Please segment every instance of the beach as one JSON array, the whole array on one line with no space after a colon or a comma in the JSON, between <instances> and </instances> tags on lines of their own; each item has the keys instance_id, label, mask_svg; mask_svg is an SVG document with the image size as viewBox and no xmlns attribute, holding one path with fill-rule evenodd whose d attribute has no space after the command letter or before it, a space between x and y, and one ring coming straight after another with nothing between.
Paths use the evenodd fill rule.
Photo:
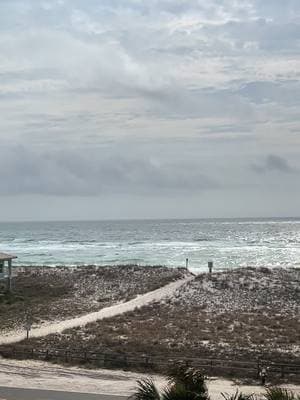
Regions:
<instances>
[{"instance_id":1,"label":"beach","mask_svg":"<svg viewBox=\"0 0 300 400\"><path fill-rule=\"evenodd\" d=\"M23 283L35 299L26 304L34 321L29 339L23 342L25 332L21 322L24 317L25 301L17 301L6 309L11 311L2 313L2 344L9 337L9 343L41 350L62 349L71 352L90 352L122 354L126 356L172 358L216 358L225 360L256 361L261 358L270 363L275 362L300 364L299 342L299 291L300 271L296 269L241 268L230 271L194 275L183 269L171 269L160 267L115 266L103 269L96 267L73 269L63 268L32 268L19 275L15 282L20 291ZM48 291L43 304L44 290L39 293L32 287L42 287ZM67 290L57 283L65 282Z\"/></svg>"}]
</instances>

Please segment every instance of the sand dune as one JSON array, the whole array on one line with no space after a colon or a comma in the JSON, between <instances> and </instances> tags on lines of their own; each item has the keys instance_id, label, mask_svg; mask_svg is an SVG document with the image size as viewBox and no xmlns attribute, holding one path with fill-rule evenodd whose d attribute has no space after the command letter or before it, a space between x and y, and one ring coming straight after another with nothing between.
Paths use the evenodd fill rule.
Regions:
<instances>
[{"instance_id":1,"label":"sand dune","mask_svg":"<svg viewBox=\"0 0 300 400\"><path fill-rule=\"evenodd\" d=\"M102 310L84 315L83 316L53 323L31 330L30 335L32 337L43 337L51 334L60 333L67 329L69 329L84 326L89 323L108 318L131 311L137 308L140 308L153 302L158 302L165 298L172 296L173 293L183 285L191 281L194 277L189 276L182 279L178 280L153 291L138 296L132 300L101 309ZM10 333L0 338L0 345L16 343L25 339L26 335L25 333L20 334Z\"/></svg>"}]
</instances>

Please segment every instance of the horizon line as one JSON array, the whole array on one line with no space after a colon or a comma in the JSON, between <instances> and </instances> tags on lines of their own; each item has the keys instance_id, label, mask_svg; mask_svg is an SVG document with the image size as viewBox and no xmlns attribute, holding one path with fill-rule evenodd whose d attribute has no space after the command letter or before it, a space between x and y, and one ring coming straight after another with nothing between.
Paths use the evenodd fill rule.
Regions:
<instances>
[{"instance_id":1,"label":"horizon line","mask_svg":"<svg viewBox=\"0 0 300 400\"><path fill-rule=\"evenodd\" d=\"M288 220L292 219L295 220L300 219L300 216L254 216L250 217L249 216L245 217L186 217L188 218L176 217L162 218L158 217L152 218L118 218L96 219L69 219L37 220L21 220L1 220L0 223L48 223L76 222L110 222L147 221L189 221L196 220L200 221L227 220L276 220Z\"/></svg>"}]
</instances>

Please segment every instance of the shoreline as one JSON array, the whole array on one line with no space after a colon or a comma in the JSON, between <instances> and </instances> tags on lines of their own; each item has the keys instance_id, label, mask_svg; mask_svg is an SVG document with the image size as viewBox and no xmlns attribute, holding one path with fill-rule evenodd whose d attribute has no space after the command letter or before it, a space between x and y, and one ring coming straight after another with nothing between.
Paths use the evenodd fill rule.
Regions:
<instances>
[{"instance_id":1,"label":"shoreline","mask_svg":"<svg viewBox=\"0 0 300 400\"><path fill-rule=\"evenodd\" d=\"M111 269L115 270L125 268L138 268L147 270L150 269L164 269L178 271L185 271L195 276L209 274L209 270L208 266L203 267L183 266L177 265L155 264L129 263L118 263L106 264L108 263L98 264L83 263L77 264L50 264L28 265L24 264L20 265L16 264L13 267L13 276L24 273L37 273L48 271L58 272L63 271L68 271L72 272L81 270L86 271L90 271L94 270L98 271L104 269ZM214 265L211 274L232 273L239 271L249 271L268 270L272 271L276 270L289 271L300 271L300 262L297 266L293 265L281 266L276 265L272 266L253 266L249 265L245 266L223 267L217 267Z\"/></svg>"},{"instance_id":2,"label":"shoreline","mask_svg":"<svg viewBox=\"0 0 300 400\"><path fill-rule=\"evenodd\" d=\"M184 267L186 258L189 258L190 269L196 273L207 272L207 261L213 260L215 270L223 270L242 267L298 267L300 252L300 237L299 224L290 220L278 220L271 225L264 220L258 219L256 223L246 217L246 222L231 220L222 223L213 219L207 222L196 220L178 221L173 222L169 220L141 222L131 222L125 221L123 225L117 221L104 223L90 221L79 224L73 221L69 222L53 223L42 222L39 227L29 225L20 225L19 229L15 226L3 226L0 236L1 250L11 253L15 253L19 257L15 265L27 265L74 266L95 264L99 266L122 264L136 264L147 267L154 264L165 265L172 268L180 266Z\"/></svg>"}]
</instances>

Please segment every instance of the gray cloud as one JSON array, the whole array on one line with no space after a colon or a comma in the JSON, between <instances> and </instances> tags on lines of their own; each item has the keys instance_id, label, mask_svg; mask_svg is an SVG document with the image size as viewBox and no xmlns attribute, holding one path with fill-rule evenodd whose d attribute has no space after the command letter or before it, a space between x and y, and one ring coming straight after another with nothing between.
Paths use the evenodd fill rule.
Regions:
<instances>
[{"instance_id":1,"label":"gray cloud","mask_svg":"<svg viewBox=\"0 0 300 400\"><path fill-rule=\"evenodd\" d=\"M290 81L280 81L270 82L264 81L250 82L242 85L238 91L238 93L244 97L246 97L257 104L267 103L274 102L272 103L282 104L287 106L290 105L294 106L300 103L300 88L299 81L292 80Z\"/></svg>"},{"instance_id":2,"label":"gray cloud","mask_svg":"<svg viewBox=\"0 0 300 400\"><path fill-rule=\"evenodd\" d=\"M249 52L249 46L252 46L252 51L257 53L261 50L272 53L272 52L287 53L299 50L300 42L299 21L282 21L280 22L263 18L260 18L248 21L229 21L224 26L208 27L210 36L222 34L225 46L227 37L227 45L224 51L229 50L228 45L228 39L230 39L235 51L245 54Z\"/></svg>"},{"instance_id":3,"label":"gray cloud","mask_svg":"<svg viewBox=\"0 0 300 400\"><path fill-rule=\"evenodd\" d=\"M121 153L106 153L106 151L94 151L90 150L86 153L76 150L37 153L20 146L12 148L8 148L1 154L0 165L0 176L1 180L0 195L21 194L64 195L90 196L94 195L126 194L131 193L156 195L156 194L188 192L200 192L215 189L219 187L215 180L205 175L202 171L187 163L172 162L164 163L156 159L127 156Z\"/></svg>"},{"instance_id":4,"label":"gray cloud","mask_svg":"<svg viewBox=\"0 0 300 400\"><path fill-rule=\"evenodd\" d=\"M284 159L284 158L277 155L272 155L272 154L268 156L267 157L265 161L265 162L258 164L260 163L252 164L252 166L253 170L259 173L274 172L288 173L292 173L296 171L289 165L288 161Z\"/></svg>"}]
</instances>

